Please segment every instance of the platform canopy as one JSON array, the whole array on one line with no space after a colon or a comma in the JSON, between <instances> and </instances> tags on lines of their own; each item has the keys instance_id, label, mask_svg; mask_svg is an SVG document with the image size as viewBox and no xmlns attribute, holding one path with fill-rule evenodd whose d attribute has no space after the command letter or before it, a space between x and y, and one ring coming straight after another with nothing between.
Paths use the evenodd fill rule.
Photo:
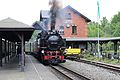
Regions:
<instances>
[{"instance_id":1,"label":"platform canopy","mask_svg":"<svg viewBox=\"0 0 120 80\"><path fill-rule=\"evenodd\" d=\"M91 37L87 38L65 38L67 42L72 42L76 41L85 42L97 42L98 41L98 38L96 37ZM120 37L110 37L112 38L108 37L110 38L106 37L107 38L102 37L100 39L99 37L99 41L103 42L116 41L120 41Z\"/></svg>"},{"instance_id":2,"label":"platform canopy","mask_svg":"<svg viewBox=\"0 0 120 80\"><path fill-rule=\"evenodd\" d=\"M0 21L0 37L1 37L8 40L13 42L17 42L21 41L20 38L21 35L24 35L24 40L27 41L30 39L34 30L34 27L28 25L18 21L10 18L7 18Z\"/></svg>"}]
</instances>

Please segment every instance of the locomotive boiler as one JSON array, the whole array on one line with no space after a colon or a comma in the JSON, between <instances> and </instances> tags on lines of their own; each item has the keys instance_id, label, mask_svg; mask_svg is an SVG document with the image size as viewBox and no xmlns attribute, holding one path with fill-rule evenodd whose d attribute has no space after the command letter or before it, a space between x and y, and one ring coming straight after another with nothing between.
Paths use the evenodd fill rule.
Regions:
<instances>
[{"instance_id":1,"label":"locomotive boiler","mask_svg":"<svg viewBox=\"0 0 120 80\"><path fill-rule=\"evenodd\" d=\"M64 57L64 51L66 47L66 44L65 39L63 39L57 31L53 31L45 32L47 31L42 31L42 32L38 34L36 41L37 51L36 57L37 55L37 57L42 63L47 64L57 64L63 62L65 62Z\"/></svg>"}]
</instances>

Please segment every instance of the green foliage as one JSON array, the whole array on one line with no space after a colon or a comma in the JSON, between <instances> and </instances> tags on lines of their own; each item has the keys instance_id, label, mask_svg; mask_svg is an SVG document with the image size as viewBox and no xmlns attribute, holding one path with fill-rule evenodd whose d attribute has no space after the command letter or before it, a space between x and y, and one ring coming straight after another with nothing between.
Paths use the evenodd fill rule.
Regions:
<instances>
[{"instance_id":1,"label":"green foliage","mask_svg":"<svg viewBox=\"0 0 120 80\"><path fill-rule=\"evenodd\" d=\"M98 32L97 26L98 24L94 22L90 22L92 23L89 23L88 28L88 35L89 33L88 37L97 37L97 30Z\"/></svg>"},{"instance_id":2,"label":"green foliage","mask_svg":"<svg viewBox=\"0 0 120 80\"><path fill-rule=\"evenodd\" d=\"M102 21L101 19L101 23L100 28L103 33L102 37L111 37L111 27L109 22L106 17L103 17Z\"/></svg>"},{"instance_id":3,"label":"green foliage","mask_svg":"<svg viewBox=\"0 0 120 80\"><path fill-rule=\"evenodd\" d=\"M111 24L115 24L113 23L117 24L115 23L120 23L120 12L117 13L119 14L114 15L114 17L112 19Z\"/></svg>"},{"instance_id":4,"label":"green foliage","mask_svg":"<svg viewBox=\"0 0 120 80\"><path fill-rule=\"evenodd\" d=\"M119 37L120 35L120 22L116 23L114 23L111 25L112 29L112 36L115 37Z\"/></svg>"},{"instance_id":5,"label":"green foliage","mask_svg":"<svg viewBox=\"0 0 120 80\"><path fill-rule=\"evenodd\" d=\"M34 42L36 39L39 32L42 32L39 30L35 30L30 40L30 42Z\"/></svg>"},{"instance_id":6,"label":"green foliage","mask_svg":"<svg viewBox=\"0 0 120 80\"><path fill-rule=\"evenodd\" d=\"M101 37L119 37L120 35L120 11L118 14L114 15L110 23L105 16L104 18L103 16L103 18L99 24L94 22L89 23L88 26L88 37L97 37L98 35L97 36L98 32L98 28L99 26L100 36Z\"/></svg>"},{"instance_id":7,"label":"green foliage","mask_svg":"<svg viewBox=\"0 0 120 80\"><path fill-rule=\"evenodd\" d=\"M99 26L99 31L100 37L120 37L120 11L118 14L114 15L111 21L109 22L106 17L103 17L103 18L99 24L94 22L89 23L88 26L88 37L98 37L98 28ZM107 44L103 45L103 51L105 48L105 53L106 51L110 51L113 50L113 46L112 42L110 42L106 45Z\"/></svg>"},{"instance_id":8,"label":"green foliage","mask_svg":"<svg viewBox=\"0 0 120 80\"><path fill-rule=\"evenodd\" d=\"M99 61L110 64L116 64L120 65L120 61L119 61L116 59L110 59L106 58L102 59L104 58L99 58L95 56L93 56L88 53L87 54L83 54L83 57L88 60L95 61Z\"/></svg>"},{"instance_id":9,"label":"green foliage","mask_svg":"<svg viewBox=\"0 0 120 80\"><path fill-rule=\"evenodd\" d=\"M99 27L100 37L110 37L111 33L111 29L110 24L106 18L107 17L103 17L103 20L101 22L101 24L100 24L93 22L89 23L88 28L88 37L97 37L98 35L98 29Z\"/></svg>"}]
</instances>

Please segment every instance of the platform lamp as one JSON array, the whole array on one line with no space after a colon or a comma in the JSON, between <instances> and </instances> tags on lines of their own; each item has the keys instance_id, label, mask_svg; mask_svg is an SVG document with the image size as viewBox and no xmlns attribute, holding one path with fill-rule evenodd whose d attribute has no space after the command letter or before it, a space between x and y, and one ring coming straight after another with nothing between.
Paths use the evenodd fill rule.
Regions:
<instances>
[{"instance_id":1,"label":"platform lamp","mask_svg":"<svg viewBox=\"0 0 120 80\"><path fill-rule=\"evenodd\" d=\"M66 27L66 28L70 28L72 23L73 23L72 20L65 20L65 23L64 23Z\"/></svg>"},{"instance_id":2,"label":"platform lamp","mask_svg":"<svg viewBox=\"0 0 120 80\"><path fill-rule=\"evenodd\" d=\"M66 25L67 29L68 28L71 26L68 22Z\"/></svg>"}]
</instances>

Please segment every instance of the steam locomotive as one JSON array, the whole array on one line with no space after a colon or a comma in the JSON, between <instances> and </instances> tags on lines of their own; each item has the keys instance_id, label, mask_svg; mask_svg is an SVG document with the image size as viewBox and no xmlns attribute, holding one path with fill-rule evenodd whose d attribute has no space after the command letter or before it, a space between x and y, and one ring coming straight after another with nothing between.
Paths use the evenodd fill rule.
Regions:
<instances>
[{"instance_id":1,"label":"steam locomotive","mask_svg":"<svg viewBox=\"0 0 120 80\"><path fill-rule=\"evenodd\" d=\"M48 16L49 16L48 18L49 20L45 19L47 18L43 19L41 16L43 15L41 12L40 21L42 21L41 25L43 23L44 23L44 26L46 22L44 21L48 21L50 20L50 24L46 25L46 27L50 26L50 31L46 30L42 29L44 30L41 30L41 31L38 35L36 39L36 52L37 50L36 55L37 57L42 63L47 64L57 64L63 62L65 62L64 57L64 52L66 44L65 38L64 40L56 30L55 28L57 19L60 19L57 17L60 17L60 9L61 11L59 3L57 0L50 0L50 2L51 8ZM43 26L43 25L40 26L42 26L43 29Z\"/></svg>"},{"instance_id":2,"label":"steam locomotive","mask_svg":"<svg viewBox=\"0 0 120 80\"><path fill-rule=\"evenodd\" d=\"M56 64L60 63L65 62L64 57L64 51L66 46L66 42L65 39L63 39L57 31L48 31L50 32L46 31L41 31L43 32L38 33L38 35L36 39L36 51L37 49L36 55L37 59L38 59L44 64Z\"/></svg>"}]
</instances>

